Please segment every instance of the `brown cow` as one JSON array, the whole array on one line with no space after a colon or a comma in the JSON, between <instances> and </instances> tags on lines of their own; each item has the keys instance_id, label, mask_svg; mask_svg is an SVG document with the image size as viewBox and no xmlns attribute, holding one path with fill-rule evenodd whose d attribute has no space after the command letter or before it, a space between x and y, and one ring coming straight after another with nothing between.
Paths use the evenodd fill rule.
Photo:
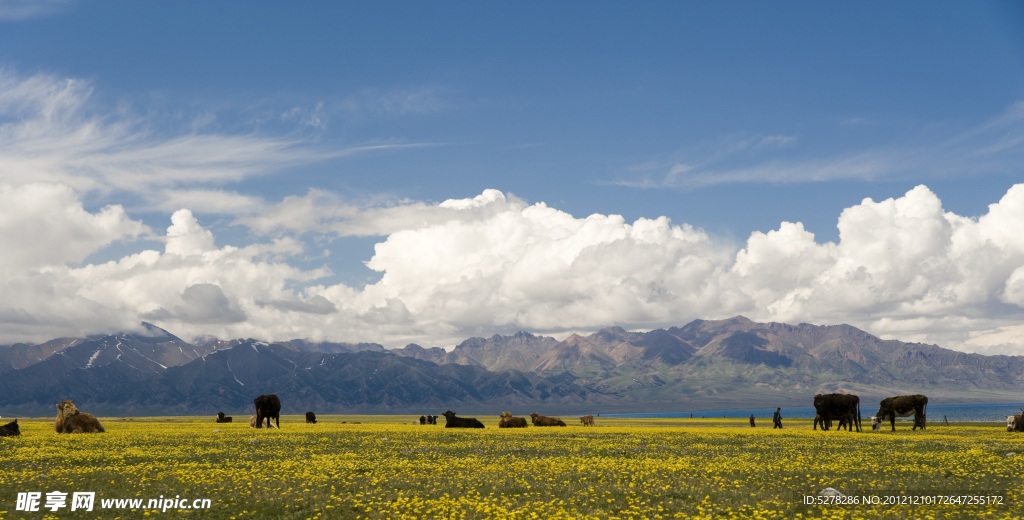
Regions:
<instances>
[{"instance_id":1,"label":"brown cow","mask_svg":"<svg viewBox=\"0 0 1024 520\"><path fill-rule=\"evenodd\" d=\"M581 423L585 426L594 426L594 420L593 415L588 415L579 418Z\"/></svg>"},{"instance_id":2,"label":"brown cow","mask_svg":"<svg viewBox=\"0 0 1024 520\"><path fill-rule=\"evenodd\" d=\"M61 404L56 405L58 412L57 416L55 420L55 433L64 433L64 412L63 407L64 401L62 400Z\"/></svg>"},{"instance_id":3,"label":"brown cow","mask_svg":"<svg viewBox=\"0 0 1024 520\"><path fill-rule=\"evenodd\" d=\"M567 426L560 418L554 417L548 417L535 413L531 413L530 415L535 426Z\"/></svg>"},{"instance_id":4,"label":"brown cow","mask_svg":"<svg viewBox=\"0 0 1024 520\"><path fill-rule=\"evenodd\" d=\"M249 428L258 428L261 427L257 425L257 414L251 414L249 422ZM274 424L268 420L267 423L268 424L267 428L275 428Z\"/></svg>"},{"instance_id":5,"label":"brown cow","mask_svg":"<svg viewBox=\"0 0 1024 520\"><path fill-rule=\"evenodd\" d=\"M499 422L499 428L525 428L527 425L525 418L519 417L513 417L510 412L502 412Z\"/></svg>"},{"instance_id":6,"label":"brown cow","mask_svg":"<svg viewBox=\"0 0 1024 520\"><path fill-rule=\"evenodd\" d=\"M58 418L63 420L58 433L99 433L106 432L100 421L90 414L80 412L74 404L73 400L68 401L62 400L61 404L56 405L59 411Z\"/></svg>"},{"instance_id":7,"label":"brown cow","mask_svg":"<svg viewBox=\"0 0 1024 520\"><path fill-rule=\"evenodd\" d=\"M1014 415L1007 416L1007 432L1024 432L1024 408L1021 408L1022 413Z\"/></svg>"},{"instance_id":8,"label":"brown cow","mask_svg":"<svg viewBox=\"0 0 1024 520\"><path fill-rule=\"evenodd\" d=\"M918 428L925 429L926 421L926 407L929 399L926 396L919 394L891 397L887 397L880 402L880 406L876 415L880 424L888 419L890 421L892 431L895 431L895 417L907 417L914 414L914 424L912 431Z\"/></svg>"}]
</instances>

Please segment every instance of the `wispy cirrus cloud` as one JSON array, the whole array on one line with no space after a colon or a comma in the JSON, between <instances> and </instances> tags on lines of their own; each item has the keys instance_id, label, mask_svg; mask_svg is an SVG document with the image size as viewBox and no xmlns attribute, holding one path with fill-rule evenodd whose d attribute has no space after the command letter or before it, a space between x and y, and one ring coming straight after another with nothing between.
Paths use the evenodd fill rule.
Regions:
<instances>
[{"instance_id":1,"label":"wispy cirrus cloud","mask_svg":"<svg viewBox=\"0 0 1024 520\"><path fill-rule=\"evenodd\" d=\"M282 136L251 133L226 134L203 130L207 125L194 125L176 130L160 128L162 122L127 110L101 111L91 100L93 87L88 81L43 75L23 76L0 69L0 176L6 184L17 185L36 182L60 183L71 187L79 193L100 192L129 192L165 206L169 199L196 201L208 211L224 213L257 209L261 203L258 199L223 190L224 185L290 167L369 152L427 146L423 143L381 142L339 147L317 143L297 133ZM303 125L320 126L326 123L315 112L301 115Z\"/></svg>"},{"instance_id":2,"label":"wispy cirrus cloud","mask_svg":"<svg viewBox=\"0 0 1024 520\"><path fill-rule=\"evenodd\" d=\"M369 88L348 96L337 103L337 108L353 114L422 114L436 112L443 110L448 107L441 94L441 89L434 87L424 87L409 89L383 89Z\"/></svg>"},{"instance_id":3,"label":"wispy cirrus cloud","mask_svg":"<svg viewBox=\"0 0 1024 520\"><path fill-rule=\"evenodd\" d=\"M1018 171L1024 151L1024 102L1017 102L998 116L976 128L939 140L922 144L897 145L823 155L800 148L796 136L767 136L745 137L728 136L696 145L664 157L631 166L617 177L606 182L610 184L640 188L698 189L703 187L727 184L790 184L847 180L869 181L884 178L904 178L925 179Z\"/></svg>"},{"instance_id":4,"label":"wispy cirrus cloud","mask_svg":"<svg viewBox=\"0 0 1024 520\"><path fill-rule=\"evenodd\" d=\"M76 1L72 0L0 0L0 21L18 21L52 15L60 12L71 6Z\"/></svg>"}]
</instances>

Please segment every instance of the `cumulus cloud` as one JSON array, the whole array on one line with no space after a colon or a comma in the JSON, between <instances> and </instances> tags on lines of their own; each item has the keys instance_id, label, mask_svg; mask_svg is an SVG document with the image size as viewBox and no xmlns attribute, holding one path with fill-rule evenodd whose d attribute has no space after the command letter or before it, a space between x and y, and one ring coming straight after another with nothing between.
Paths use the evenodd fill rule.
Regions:
<instances>
[{"instance_id":1,"label":"cumulus cloud","mask_svg":"<svg viewBox=\"0 0 1024 520\"><path fill-rule=\"evenodd\" d=\"M247 317L244 312L239 309L237 303L228 299L217 285L206 283L198 283L185 288L181 296L181 303L170 310L159 308L151 312L145 313L141 317L148 320L165 322L172 321L190 324L216 324L237 323L245 321Z\"/></svg>"},{"instance_id":2,"label":"cumulus cloud","mask_svg":"<svg viewBox=\"0 0 1024 520\"><path fill-rule=\"evenodd\" d=\"M1021 322L1024 299L1024 184L1014 187L982 217L972 219L945 212L938 197L922 185L902 197L878 202L868 199L839 215L840 241L820 243L799 223L784 222L770 233L753 233L739 251L730 250L700 230L661 218L628 222L616 215L578 218L539 203L531 205L491 189L472 199L456 199L433 205L413 203L369 210L348 209L329 216L326 209L306 221L339 234L384 234L367 266L383 273L381 280L357 293L345 286L312 286L306 292L322 295L342 308L399 308L409 327L439 336L519 329L546 331L595 328L612 323L642 327L675 325L697 318L719 318L741 313L758 320L823 323L850 323L887 337L934 342L965 349L1010 348L985 344L979 339ZM1023 341L1007 343L1024 349Z\"/></svg>"},{"instance_id":3,"label":"cumulus cloud","mask_svg":"<svg viewBox=\"0 0 1024 520\"><path fill-rule=\"evenodd\" d=\"M9 276L41 267L81 261L94 252L118 240L131 239L149 233L149 229L139 221L131 220L120 205L109 205L94 213L87 212L73 190L67 185L36 183L17 186L0 183L0 251L0 272Z\"/></svg>"},{"instance_id":4,"label":"cumulus cloud","mask_svg":"<svg viewBox=\"0 0 1024 520\"><path fill-rule=\"evenodd\" d=\"M266 232L314 230L334 235L382 235L367 266L383 274L378 282L361 288L322 283L330 268L299 269L290 264L304 253L304 244L288 235L244 247L219 245L188 209L175 212L164 235L165 251L144 251L104 264L75 267L72 263L107 242L148 232L117 208L85 213L68 187L45 185L15 188L42 190L53 200L78 209L63 218L87 229L66 233L93 237L89 247L64 244L63 252L49 252L46 245L24 254L36 260L10 260L0 289L7 297L0 305L0 336L5 342L132 327L145 318L184 336L253 337L274 340L304 338L447 346L469 335L525 330L546 333L594 329L616 323L634 329L681 325L695 318L716 319L742 314L756 320L826 324L849 323L879 335L989 353L1024 353L1020 331L1024 313L1024 184L1013 186L984 216L969 218L946 212L937 196L922 185L895 199L866 200L843 211L839 218L840 241L820 243L799 223L784 222L768 233L754 232L737 251L699 229L661 217L628 222L619 215L574 216L540 202L531 204L496 190L436 204L408 202L365 210L336 204L330 193L316 192L286 199L249 225ZM17 209L21 219L38 222L0 228L9 243L30 243L28 236L14 234L17 228L45 225L48 213Z\"/></svg>"},{"instance_id":5,"label":"cumulus cloud","mask_svg":"<svg viewBox=\"0 0 1024 520\"><path fill-rule=\"evenodd\" d=\"M256 301L257 305L264 306L268 305L281 310L322 315L337 312L337 307L331 302L322 296L316 295L305 300L297 299L288 300Z\"/></svg>"}]
</instances>

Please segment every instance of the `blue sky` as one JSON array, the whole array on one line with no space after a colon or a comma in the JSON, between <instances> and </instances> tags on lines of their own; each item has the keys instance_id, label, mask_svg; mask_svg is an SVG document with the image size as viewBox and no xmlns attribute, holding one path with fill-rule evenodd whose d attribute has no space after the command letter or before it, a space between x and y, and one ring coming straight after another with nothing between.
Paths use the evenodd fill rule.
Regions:
<instances>
[{"instance_id":1,"label":"blue sky","mask_svg":"<svg viewBox=\"0 0 1024 520\"><path fill-rule=\"evenodd\" d=\"M89 215L113 204L146 230L124 228L59 261L70 268L115 261L147 249L164 250L172 213L185 207L222 249L294 239L302 251L275 260L296 270L321 270L318 278L286 278L282 287L300 302L314 297L306 287L343 285L359 292L391 271L366 268L378 245L406 226L371 226L359 232L330 230L388 208L430 211L443 201L470 199L498 189L519 209L542 203L581 220L591 214L623 216L625 223L661 217L702 231L727 260L715 265L728 272L755 232L765 234L799 221L818 246L840 242L839 218L864 199L900 199L923 183L948 213L977 219L1024 178L1024 7L1014 2L859 3L651 2L638 6L607 2L507 4L394 2L390 3L12 2L0 2L0 66L5 71L0 120L10 135L32 135L0 151L0 180L16 189L34 180L68 186ZM777 313L755 302L746 307L683 305L668 313L609 320L641 327L736 310L766 318L844 320L884 333L924 338L936 333L932 324L889 330L849 308L824 316ZM316 226L255 225L291 196L319 207ZM408 335L426 343L473 331L530 328L531 321L467 321ZM961 332L1019 326L1020 315L1004 282L999 307L962 313L970 321L992 312L1013 317ZM271 298L228 294L227 283L207 278L243 309ZM199 334L242 332L233 328L202 328L184 318L177 325ZM564 326L534 326L543 330L588 329L597 323L570 319ZM35 149L58 148L39 167ZM940 318L914 310L903 321ZM341 333L329 328L308 333L335 337ZM273 331L302 334L304 325ZM174 303L148 302L169 313ZM166 291L184 298L185 286Z\"/></svg>"}]
</instances>

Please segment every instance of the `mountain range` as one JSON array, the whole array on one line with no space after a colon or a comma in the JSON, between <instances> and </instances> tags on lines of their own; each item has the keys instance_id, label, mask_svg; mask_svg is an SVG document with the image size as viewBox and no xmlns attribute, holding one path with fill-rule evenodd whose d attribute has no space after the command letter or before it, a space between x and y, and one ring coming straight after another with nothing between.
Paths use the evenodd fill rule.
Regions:
<instances>
[{"instance_id":1,"label":"mountain range","mask_svg":"<svg viewBox=\"0 0 1024 520\"><path fill-rule=\"evenodd\" d=\"M849 325L820 326L807 324L757 323L740 316L725 320L697 320L680 327L638 333L611 326L586 336L573 334L561 341L521 331L511 336L471 337L449 350L411 345L391 351L376 343L339 343L298 340L270 343L249 339L221 340L205 338L189 343L154 325L144 324L143 332L80 338L59 338L44 343L0 346L0 415L50 415L56 401L74 398L79 408L100 415L180 415L224 413L243 415L250 412L254 396L275 392L281 397L284 413L438 413L448 409L470 413L496 413L496 409L546 413L646 411L692 411L734 407L809 406L813 393L839 391L859 394L867 404L885 396L912 393L928 394L933 403L1020 401L1024 392L1024 357L968 354L930 345L883 340Z\"/></svg>"}]
</instances>

